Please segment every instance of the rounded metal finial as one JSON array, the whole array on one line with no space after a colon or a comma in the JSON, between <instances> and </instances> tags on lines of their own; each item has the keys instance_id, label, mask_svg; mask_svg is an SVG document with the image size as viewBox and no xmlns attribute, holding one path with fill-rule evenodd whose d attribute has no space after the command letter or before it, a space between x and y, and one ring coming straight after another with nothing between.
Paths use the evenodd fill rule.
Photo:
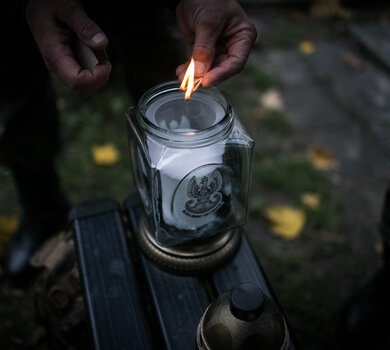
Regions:
<instances>
[{"instance_id":1,"label":"rounded metal finial","mask_svg":"<svg viewBox=\"0 0 390 350\"><path fill-rule=\"evenodd\" d=\"M286 323L282 314L271 298L264 294L260 287L251 283L245 283L239 285L232 290L219 296L215 301L211 303L205 312L200 321L197 332L197 342L199 350L253 350L257 349L266 350L288 350L290 345L290 339L288 329Z\"/></svg>"},{"instance_id":2,"label":"rounded metal finial","mask_svg":"<svg viewBox=\"0 0 390 350\"><path fill-rule=\"evenodd\" d=\"M231 294L230 301L230 306L232 314L237 318L244 321L252 321L256 319L260 314L263 308L265 301L263 292L260 287L252 283L244 283L239 285L234 288Z\"/></svg>"}]
</instances>

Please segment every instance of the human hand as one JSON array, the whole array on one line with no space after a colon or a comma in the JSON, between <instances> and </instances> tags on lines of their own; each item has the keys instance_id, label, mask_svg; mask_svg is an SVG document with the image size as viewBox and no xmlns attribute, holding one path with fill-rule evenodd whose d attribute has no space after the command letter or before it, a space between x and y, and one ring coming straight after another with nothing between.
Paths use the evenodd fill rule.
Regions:
<instances>
[{"instance_id":1,"label":"human hand","mask_svg":"<svg viewBox=\"0 0 390 350\"><path fill-rule=\"evenodd\" d=\"M81 4L78 0L29 0L26 9L26 19L47 68L57 76L68 86L84 96L106 84L109 78L111 70L111 65L105 50L108 44L108 39L101 29L86 14ZM91 49L98 59L99 63L90 69L84 69L75 58L75 53L73 47L78 40L87 47Z\"/></svg>"},{"instance_id":2,"label":"human hand","mask_svg":"<svg viewBox=\"0 0 390 350\"><path fill-rule=\"evenodd\" d=\"M189 44L193 46L192 53L195 63L195 77L202 77L202 85L205 87L216 85L242 70L246 62L253 44L257 36L255 27L239 4L234 0L181 0L176 8L176 17L180 28ZM180 81L183 79L188 63L177 67L176 73Z\"/></svg>"}]
</instances>

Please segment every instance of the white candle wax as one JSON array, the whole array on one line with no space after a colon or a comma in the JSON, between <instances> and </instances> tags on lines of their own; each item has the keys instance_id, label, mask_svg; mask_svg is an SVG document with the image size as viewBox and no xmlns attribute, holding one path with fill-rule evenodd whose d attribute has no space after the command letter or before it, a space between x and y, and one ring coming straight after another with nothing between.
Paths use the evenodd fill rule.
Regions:
<instances>
[{"instance_id":1,"label":"white candle wax","mask_svg":"<svg viewBox=\"0 0 390 350\"><path fill-rule=\"evenodd\" d=\"M222 157L226 148L221 143L211 144L201 147L191 147L167 145L150 140L148 143L149 155L152 165L160 173L161 185L162 211L161 215L165 223L173 226L180 230L190 230L194 232L205 225L212 226L218 219L214 213L223 205L222 190L226 196L230 194L230 186L223 183L223 177L219 169L222 165ZM145 113L151 123L168 131L172 130L188 137L189 142L195 133L209 128L221 121L225 114L223 107L208 96L200 94L194 94L189 101L185 101L182 93L177 92L162 96L151 103Z\"/></svg>"}]
</instances>

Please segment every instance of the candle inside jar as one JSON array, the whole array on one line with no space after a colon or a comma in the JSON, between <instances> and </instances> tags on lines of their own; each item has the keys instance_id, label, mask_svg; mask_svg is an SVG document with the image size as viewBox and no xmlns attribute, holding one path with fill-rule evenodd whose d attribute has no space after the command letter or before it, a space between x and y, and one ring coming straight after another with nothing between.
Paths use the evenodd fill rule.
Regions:
<instances>
[{"instance_id":1,"label":"candle inside jar","mask_svg":"<svg viewBox=\"0 0 390 350\"><path fill-rule=\"evenodd\" d=\"M180 132L199 131L205 130L221 121L225 114L222 106L216 101L205 95L195 93L189 101L185 101L183 92L175 92L160 97L151 103L145 113L148 120L153 124L162 129Z\"/></svg>"},{"instance_id":2,"label":"candle inside jar","mask_svg":"<svg viewBox=\"0 0 390 350\"><path fill-rule=\"evenodd\" d=\"M165 224L172 226L180 230L191 231L192 236L202 235L203 231L198 229L206 227L211 229L219 220L215 212L224 204L221 192L226 191L225 195L230 195L230 187L225 184L219 168L222 163L222 159L225 149L224 144L218 143L200 147L170 146L158 144L149 145L149 153L150 159L161 179L161 217ZM187 139L179 139L185 141L191 141L197 132L207 130L221 121L225 115L224 108L215 100L206 95L199 93L194 93L189 101L185 101L182 92L173 92L157 98L148 106L145 115L149 122L168 132L174 131L173 140L176 134L186 135Z\"/></svg>"}]
</instances>

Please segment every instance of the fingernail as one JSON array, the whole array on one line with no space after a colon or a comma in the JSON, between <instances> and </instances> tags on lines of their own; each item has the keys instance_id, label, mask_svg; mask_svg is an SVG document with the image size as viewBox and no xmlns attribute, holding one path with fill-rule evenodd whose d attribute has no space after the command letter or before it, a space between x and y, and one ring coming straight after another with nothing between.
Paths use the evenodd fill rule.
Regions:
<instances>
[{"instance_id":1,"label":"fingernail","mask_svg":"<svg viewBox=\"0 0 390 350\"><path fill-rule=\"evenodd\" d=\"M195 75L196 77L200 77L204 75L206 72L206 66L203 62L197 61L195 61Z\"/></svg>"},{"instance_id":2,"label":"fingernail","mask_svg":"<svg viewBox=\"0 0 390 350\"><path fill-rule=\"evenodd\" d=\"M106 40L106 36L105 35L101 33L98 33L94 35L91 40L92 40L93 43L97 44L97 45L102 43Z\"/></svg>"}]
</instances>

